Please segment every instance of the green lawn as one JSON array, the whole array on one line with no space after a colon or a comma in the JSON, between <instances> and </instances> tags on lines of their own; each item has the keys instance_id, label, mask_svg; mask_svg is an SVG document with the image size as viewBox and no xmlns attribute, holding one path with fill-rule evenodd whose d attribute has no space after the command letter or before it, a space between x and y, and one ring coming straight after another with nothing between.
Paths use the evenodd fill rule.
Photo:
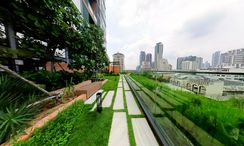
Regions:
<instances>
[{"instance_id":1,"label":"green lawn","mask_svg":"<svg viewBox=\"0 0 244 146\"><path fill-rule=\"evenodd\" d=\"M78 117L73 129L72 134L71 132L70 138L67 144L65 145L70 146L107 146L109 138L110 130L112 122L112 120L113 112L111 108L105 108L107 109L103 109L102 113L95 112L87 112L83 114Z\"/></svg>"},{"instance_id":2,"label":"green lawn","mask_svg":"<svg viewBox=\"0 0 244 146\"><path fill-rule=\"evenodd\" d=\"M104 91L115 90L117 89L119 78L119 76L104 76L105 79L108 79L107 83L105 85L104 84L102 88Z\"/></svg>"},{"instance_id":3,"label":"green lawn","mask_svg":"<svg viewBox=\"0 0 244 146\"><path fill-rule=\"evenodd\" d=\"M78 101L60 113L58 115L56 119L48 122L44 127L36 130L33 135L27 141L19 142L14 145L18 146L43 146L54 145L65 146L68 141L73 128L75 124L75 122L83 113L84 112L89 109L80 101Z\"/></svg>"},{"instance_id":4,"label":"green lawn","mask_svg":"<svg viewBox=\"0 0 244 146\"><path fill-rule=\"evenodd\" d=\"M170 89L170 88L162 83L156 81L143 76L137 75L132 75L133 78L138 82L151 91L155 90L157 86L160 91L159 97L166 101L173 106L178 111L198 126L205 130L206 132L214 137L221 142L226 145L244 145L244 110L242 105L241 107L239 101L235 100L223 101L216 101L205 97L200 95L193 94L193 93ZM185 130L187 130L188 125L186 125ZM173 116L176 121L177 117Z\"/></svg>"}]
</instances>

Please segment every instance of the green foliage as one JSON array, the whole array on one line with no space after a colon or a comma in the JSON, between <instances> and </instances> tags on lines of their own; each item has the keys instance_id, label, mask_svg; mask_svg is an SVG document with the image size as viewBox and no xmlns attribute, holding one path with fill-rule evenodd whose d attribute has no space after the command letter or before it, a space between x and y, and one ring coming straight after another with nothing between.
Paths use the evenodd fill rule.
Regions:
<instances>
[{"instance_id":1,"label":"green foliage","mask_svg":"<svg viewBox=\"0 0 244 146\"><path fill-rule=\"evenodd\" d=\"M24 83L23 81L7 75L0 75L0 110L4 110L7 107L14 104L20 105L24 103L29 103L30 101L37 100L38 95L41 96L42 94L40 91L33 87L28 84Z\"/></svg>"},{"instance_id":2,"label":"green foliage","mask_svg":"<svg viewBox=\"0 0 244 146\"><path fill-rule=\"evenodd\" d=\"M26 146L38 145L42 146L55 145L66 145L71 134L75 124L77 120L82 114L84 107L83 101L82 103L80 100L69 107L64 111L58 114L57 118L55 120L48 122L46 126L40 129L36 130L33 136L26 141L16 143L15 145L18 146Z\"/></svg>"},{"instance_id":3,"label":"green foliage","mask_svg":"<svg viewBox=\"0 0 244 146\"><path fill-rule=\"evenodd\" d=\"M45 85L47 90L50 91L65 87L68 85L72 85L77 84L85 80L87 77L88 76L83 73L77 72L71 73L63 71L55 72L44 71L41 71L37 72L25 72L24 71L23 76L32 81L33 81L38 84L43 84Z\"/></svg>"},{"instance_id":4,"label":"green foliage","mask_svg":"<svg viewBox=\"0 0 244 146\"><path fill-rule=\"evenodd\" d=\"M147 88L151 90L155 90L158 86L163 94L159 94L163 99L171 98L183 104L175 106L176 109L197 125L203 129L221 142L227 145L237 146L238 145L244 145L244 118L243 103L243 99L232 99L228 101L219 101L213 100L203 96L194 94L189 92L186 92L178 90L173 90L163 84L148 78L144 76L136 75L132 75L133 78ZM166 100L173 105L172 100Z\"/></svg>"},{"instance_id":5,"label":"green foliage","mask_svg":"<svg viewBox=\"0 0 244 146\"><path fill-rule=\"evenodd\" d=\"M102 30L97 25L91 25L84 21L78 9L73 4L72 0L59 1L43 0L44 1L28 0L24 1L20 0L11 0L13 1L4 0L0 1L0 23L10 26L13 26L14 30L23 34L23 38L18 38L18 49L27 51L32 53L32 57L40 58L43 64L49 61L53 62L56 61L55 56L55 52L58 50L67 49L69 52L69 57L71 60L70 68L80 69L85 67L85 71L90 75L94 70L103 68L104 66L108 65L108 59L104 45L104 35Z\"/></svg>"},{"instance_id":6,"label":"green foliage","mask_svg":"<svg viewBox=\"0 0 244 146\"><path fill-rule=\"evenodd\" d=\"M105 85L104 84L102 88L104 91L115 90L117 89L117 85L119 80L119 76L104 76L104 78L108 80Z\"/></svg>"},{"instance_id":7,"label":"green foliage","mask_svg":"<svg viewBox=\"0 0 244 146\"><path fill-rule=\"evenodd\" d=\"M158 88L159 83L156 82L147 78L148 77L144 77L139 75L131 75L134 79L142 84L142 85L150 90L155 90L156 88L157 86Z\"/></svg>"},{"instance_id":8,"label":"green foliage","mask_svg":"<svg viewBox=\"0 0 244 146\"><path fill-rule=\"evenodd\" d=\"M26 105L34 101L35 101L41 97L42 93L34 88L28 84L24 83L23 81L7 75L0 75L0 129L0 143L4 142L21 130L34 115L37 112L34 107L27 107Z\"/></svg>"},{"instance_id":9,"label":"green foliage","mask_svg":"<svg viewBox=\"0 0 244 146\"><path fill-rule=\"evenodd\" d=\"M72 133L69 138L69 142L65 145L70 146L83 146L87 145L92 146L96 146L101 145L99 146L104 146L108 145L110 131L112 123L113 110L109 108L105 108L107 109L103 109L102 113L99 113L95 111L93 112L86 112L82 115L79 115L76 122L74 127Z\"/></svg>"},{"instance_id":10,"label":"green foliage","mask_svg":"<svg viewBox=\"0 0 244 146\"><path fill-rule=\"evenodd\" d=\"M4 111L0 110L0 143L4 142L10 138L12 136L16 135L18 131L19 131L24 127L26 123L32 119L36 112L35 108L31 107L28 107L24 105L19 107L15 105L13 106L7 107Z\"/></svg>"}]
</instances>

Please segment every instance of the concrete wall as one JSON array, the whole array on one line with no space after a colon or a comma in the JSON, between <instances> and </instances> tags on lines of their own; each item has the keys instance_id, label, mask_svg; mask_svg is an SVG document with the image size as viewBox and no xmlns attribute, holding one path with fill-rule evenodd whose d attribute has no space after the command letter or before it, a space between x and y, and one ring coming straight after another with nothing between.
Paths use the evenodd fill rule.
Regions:
<instances>
[{"instance_id":1,"label":"concrete wall","mask_svg":"<svg viewBox=\"0 0 244 146\"><path fill-rule=\"evenodd\" d=\"M224 82L222 81L216 81L218 82L213 82L207 86L205 86L206 88L206 94L207 96L218 97L222 96L224 87Z\"/></svg>"}]
</instances>

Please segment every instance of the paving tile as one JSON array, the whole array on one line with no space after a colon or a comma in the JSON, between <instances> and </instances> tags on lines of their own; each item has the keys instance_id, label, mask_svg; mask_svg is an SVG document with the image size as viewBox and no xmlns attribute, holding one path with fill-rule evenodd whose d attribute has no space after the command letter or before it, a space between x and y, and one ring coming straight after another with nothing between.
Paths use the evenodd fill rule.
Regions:
<instances>
[{"instance_id":1,"label":"paving tile","mask_svg":"<svg viewBox=\"0 0 244 146\"><path fill-rule=\"evenodd\" d=\"M140 115L141 113L139 109L138 105L137 105L133 95L131 91L125 91L126 101L128 110L128 114L131 115Z\"/></svg>"},{"instance_id":2,"label":"paving tile","mask_svg":"<svg viewBox=\"0 0 244 146\"><path fill-rule=\"evenodd\" d=\"M119 82L118 84L118 88L122 88L122 82Z\"/></svg>"},{"instance_id":3,"label":"paving tile","mask_svg":"<svg viewBox=\"0 0 244 146\"><path fill-rule=\"evenodd\" d=\"M128 83L127 84L126 80L124 80L124 90L130 90Z\"/></svg>"},{"instance_id":4,"label":"paving tile","mask_svg":"<svg viewBox=\"0 0 244 146\"><path fill-rule=\"evenodd\" d=\"M147 122L145 118L133 118L131 119L132 121L132 125L134 133L136 144L138 146L158 146L158 144L154 135Z\"/></svg>"},{"instance_id":5,"label":"paving tile","mask_svg":"<svg viewBox=\"0 0 244 146\"><path fill-rule=\"evenodd\" d=\"M94 101L96 101L96 94L99 92L103 92L103 90L99 90L96 92L89 98L85 101L85 104L93 104Z\"/></svg>"},{"instance_id":6,"label":"paving tile","mask_svg":"<svg viewBox=\"0 0 244 146\"><path fill-rule=\"evenodd\" d=\"M116 110L124 109L124 104L123 95L123 91L122 90L124 89L120 88L117 88L117 94L116 95L114 104L113 109Z\"/></svg>"},{"instance_id":7,"label":"paving tile","mask_svg":"<svg viewBox=\"0 0 244 146\"><path fill-rule=\"evenodd\" d=\"M103 99L102 107L110 107L111 106L114 94L114 91L108 91L108 92L104 100Z\"/></svg>"},{"instance_id":8,"label":"paving tile","mask_svg":"<svg viewBox=\"0 0 244 146\"><path fill-rule=\"evenodd\" d=\"M128 126L127 123L126 114L125 112L114 112L113 116L112 125L111 127L109 139L108 146L127 146L131 145L129 143Z\"/></svg>"}]
</instances>

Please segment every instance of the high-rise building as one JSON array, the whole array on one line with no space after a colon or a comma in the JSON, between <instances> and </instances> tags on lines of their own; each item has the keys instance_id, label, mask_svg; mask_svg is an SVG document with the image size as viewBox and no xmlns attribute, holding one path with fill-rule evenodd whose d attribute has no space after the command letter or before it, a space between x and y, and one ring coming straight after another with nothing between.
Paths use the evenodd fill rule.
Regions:
<instances>
[{"instance_id":1,"label":"high-rise building","mask_svg":"<svg viewBox=\"0 0 244 146\"><path fill-rule=\"evenodd\" d=\"M146 56L146 61L149 62L150 66L152 66L152 54L151 53L147 53Z\"/></svg>"},{"instance_id":2,"label":"high-rise building","mask_svg":"<svg viewBox=\"0 0 244 146\"><path fill-rule=\"evenodd\" d=\"M159 67L160 63L158 62L162 61L163 57L163 44L160 42L156 44L155 49L155 59L154 57L155 61L154 60L155 64L155 68L156 70L160 70L160 65Z\"/></svg>"},{"instance_id":3,"label":"high-rise building","mask_svg":"<svg viewBox=\"0 0 244 146\"><path fill-rule=\"evenodd\" d=\"M204 64L203 62L203 69L209 69L210 68L210 64L207 60Z\"/></svg>"},{"instance_id":4,"label":"high-rise building","mask_svg":"<svg viewBox=\"0 0 244 146\"><path fill-rule=\"evenodd\" d=\"M183 66L182 63L184 61L195 61L197 65L197 69L201 69L203 61L203 58L202 57L192 56L189 56L185 57L178 57L177 60L177 70L182 70L183 69L182 66ZM195 63L194 64L195 66Z\"/></svg>"},{"instance_id":5,"label":"high-rise building","mask_svg":"<svg viewBox=\"0 0 244 146\"><path fill-rule=\"evenodd\" d=\"M98 5L97 4L97 0L72 0L75 5L79 11L80 11L82 16L84 19L85 20L90 23L93 24L98 24L97 17L96 18L96 13Z\"/></svg>"},{"instance_id":6,"label":"high-rise building","mask_svg":"<svg viewBox=\"0 0 244 146\"><path fill-rule=\"evenodd\" d=\"M143 51L140 52L140 58L139 59L140 63L139 61L140 65L142 65L142 62L145 61L146 57L146 53Z\"/></svg>"},{"instance_id":7,"label":"high-rise building","mask_svg":"<svg viewBox=\"0 0 244 146\"><path fill-rule=\"evenodd\" d=\"M218 67L220 64L220 60L221 56L220 55L220 51L217 51L213 53L212 56L212 67Z\"/></svg>"},{"instance_id":8,"label":"high-rise building","mask_svg":"<svg viewBox=\"0 0 244 146\"><path fill-rule=\"evenodd\" d=\"M119 53L114 54L113 57L113 63L120 66L120 72L123 72L124 70L124 55L123 54L118 52Z\"/></svg>"},{"instance_id":9,"label":"high-rise building","mask_svg":"<svg viewBox=\"0 0 244 146\"><path fill-rule=\"evenodd\" d=\"M96 12L95 10L95 15L97 19L97 24L101 27L105 34L107 33L105 33L106 31L106 11L105 0L93 0L91 1L96 1L94 2L98 4L95 5Z\"/></svg>"},{"instance_id":10,"label":"high-rise building","mask_svg":"<svg viewBox=\"0 0 244 146\"><path fill-rule=\"evenodd\" d=\"M197 70L198 68L198 62L196 61L183 61L182 64L182 70L188 71L193 70Z\"/></svg>"},{"instance_id":11,"label":"high-rise building","mask_svg":"<svg viewBox=\"0 0 244 146\"><path fill-rule=\"evenodd\" d=\"M238 49L229 51L225 53L222 53L220 59L221 57L221 65L222 67L237 68L244 68L244 48L240 49Z\"/></svg>"}]
</instances>

